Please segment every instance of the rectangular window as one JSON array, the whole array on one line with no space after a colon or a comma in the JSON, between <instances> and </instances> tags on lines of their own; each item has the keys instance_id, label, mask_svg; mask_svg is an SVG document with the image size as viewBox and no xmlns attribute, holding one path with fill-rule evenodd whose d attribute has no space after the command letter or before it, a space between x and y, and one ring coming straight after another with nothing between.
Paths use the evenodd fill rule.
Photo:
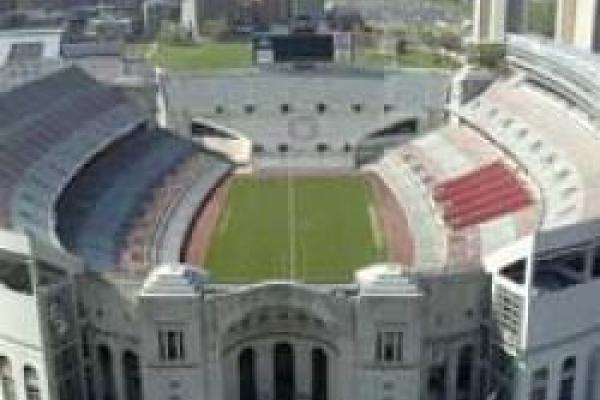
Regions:
<instances>
[{"instance_id":1,"label":"rectangular window","mask_svg":"<svg viewBox=\"0 0 600 400\"><path fill-rule=\"evenodd\" d=\"M385 332L384 335L384 347L383 351L384 355L384 361L387 362L393 362L395 359L395 337L394 333L390 332Z\"/></svg>"},{"instance_id":2,"label":"rectangular window","mask_svg":"<svg viewBox=\"0 0 600 400\"><path fill-rule=\"evenodd\" d=\"M376 362L393 363L401 362L403 357L403 351L402 347L403 335L401 332L378 332L376 337L375 346Z\"/></svg>"},{"instance_id":3,"label":"rectangular window","mask_svg":"<svg viewBox=\"0 0 600 400\"><path fill-rule=\"evenodd\" d=\"M184 332L179 330L159 330L158 335L158 353L160 361L184 361L186 356L185 349Z\"/></svg>"},{"instance_id":4,"label":"rectangular window","mask_svg":"<svg viewBox=\"0 0 600 400\"><path fill-rule=\"evenodd\" d=\"M542 368L535 370L532 376L533 378L533 382L536 383L544 383L544 385L547 381L549 376L549 372L547 368Z\"/></svg>"},{"instance_id":5,"label":"rectangular window","mask_svg":"<svg viewBox=\"0 0 600 400\"><path fill-rule=\"evenodd\" d=\"M178 352L179 348L178 341L178 336L175 331L168 331L167 334L167 356L168 360L172 361L178 359Z\"/></svg>"},{"instance_id":6,"label":"rectangular window","mask_svg":"<svg viewBox=\"0 0 600 400\"><path fill-rule=\"evenodd\" d=\"M541 387L539 388L535 388L531 390L530 397L531 400L546 400L547 398L547 394L546 389L545 387Z\"/></svg>"}]
</instances>

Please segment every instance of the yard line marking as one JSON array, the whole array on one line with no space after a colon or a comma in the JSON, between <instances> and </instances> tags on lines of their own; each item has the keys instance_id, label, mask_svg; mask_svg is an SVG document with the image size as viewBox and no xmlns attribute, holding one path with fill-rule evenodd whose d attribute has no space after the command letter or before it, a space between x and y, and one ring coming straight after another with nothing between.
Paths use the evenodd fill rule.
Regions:
<instances>
[{"instance_id":1,"label":"yard line marking","mask_svg":"<svg viewBox=\"0 0 600 400\"><path fill-rule=\"evenodd\" d=\"M295 196L293 180L289 168L288 170L288 178L287 182L288 188L288 207L289 229L289 240L290 244L289 255L289 276L290 280L294 280L296 275L295 266L295 244L296 238L295 231L296 227L295 212L295 207L294 196Z\"/></svg>"},{"instance_id":2,"label":"yard line marking","mask_svg":"<svg viewBox=\"0 0 600 400\"><path fill-rule=\"evenodd\" d=\"M378 219L377 214L373 205L369 203L368 211L370 222L373 240L378 251L378 252L382 252L384 249L384 244L383 239L380 228Z\"/></svg>"}]
</instances>

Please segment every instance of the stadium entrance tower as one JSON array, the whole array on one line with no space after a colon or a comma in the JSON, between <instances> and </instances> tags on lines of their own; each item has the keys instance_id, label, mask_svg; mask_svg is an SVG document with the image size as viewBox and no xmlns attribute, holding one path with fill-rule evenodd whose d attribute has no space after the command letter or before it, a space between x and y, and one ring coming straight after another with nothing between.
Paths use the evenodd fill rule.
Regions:
<instances>
[{"instance_id":1,"label":"stadium entrance tower","mask_svg":"<svg viewBox=\"0 0 600 400\"><path fill-rule=\"evenodd\" d=\"M556 37L559 41L570 44L583 49L594 51L600 50L600 26L599 21L600 17L599 0L557 0L556 31Z\"/></svg>"}]
</instances>

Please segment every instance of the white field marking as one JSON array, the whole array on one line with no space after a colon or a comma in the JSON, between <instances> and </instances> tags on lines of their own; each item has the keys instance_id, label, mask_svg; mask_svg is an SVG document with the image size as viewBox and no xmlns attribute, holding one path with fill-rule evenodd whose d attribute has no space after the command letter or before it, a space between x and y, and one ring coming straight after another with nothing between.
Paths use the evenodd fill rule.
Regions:
<instances>
[{"instance_id":1,"label":"white field marking","mask_svg":"<svg viewBox=\"0 0 600 400\"><path fill-rule=\"evenodd\" d=\"M377 214L373 205L369 204L368 210L371 228L373 240L374 240L378 252L382 252L384 250L384 246L382 234L379 225Z\"/></svg>"},{"instance_id":2,"label":"white field marking","mask_svg":"<svg viewBox=\"0 0 600 400\"><path fill-rule=\"evenodd\" d=\"M222 236L227 229L229 224L231 212L230 206L226 205L223 213L222 216L219 229L219 235Z\"/></svg>"},{"instance_id":3,"label":"white field marking","mask_svg":"<svg viewBox=\"0 0 600 400\"><path fill-rule=\"evenodd\" d=\"M288 168L287 184L288 186L288 209L289 231L289 241L290 245L289 252L289 279L293 281L296 277L296 217L295 194L295 190L294 181Z\"/></svg>"}]
</instances>

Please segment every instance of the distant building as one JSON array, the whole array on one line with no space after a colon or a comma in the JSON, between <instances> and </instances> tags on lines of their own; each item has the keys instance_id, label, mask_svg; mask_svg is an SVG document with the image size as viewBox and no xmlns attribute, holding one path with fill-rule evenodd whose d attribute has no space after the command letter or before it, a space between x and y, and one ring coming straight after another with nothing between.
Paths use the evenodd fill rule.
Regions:
<instances>
[{"instance_id":1,"label":"distant building","mask_svg":"<svg viewBox=\"0 0 600 400\"><path fill-rule=\"evenodd\" d=\"M144 26L144 34L147 36L154 36L159 33L164 22L170 21L175 22L179 20L181 9L181 5L179 1L167 0L148 0L143 3Z\"/></svg>"},{"instance_id":2,"label":"distant building","mask_svg":"<svg viewBox=\"0 0 600 400\"><path fill-rule=\"evenodd\" d=\"M488 269L493 275L492 298L492 317L497 331L492 333L491 358L503 361L495 365L491 376L500 389L500 393L512 392L515 399L559 399L563 400L596 399L600 397L600 334L597 329L600 306L596 298L600 288L600 244L598 240L599 224L597 220L589 223L565 227L526 238L500 251L488 259Z\"/></svg>"},{"instance_id":3,"label":"distant building","mask_svg":"<svg viewBox=\"0 0 600 400\"><path fill-rule=\"evenodd\" d=\"M556 4L555 36L557 41L575 46L582 49L595 52L600 50L600 14L597 9L600 5L599 0L554 0ZM527 0L475 0L474 5L473 32L473 40L477 43L499 43L504 41L506 33L522 33L526 31L527 23Z\"/></svg>"},{"instance_id":4,"label":"distant building","mask_svg":"<svg viewBox=\"0 0 600 400\"><path fill-rule=\"evenodd\" d=\"M87 23L86 34L95 38L98 40L103 41L124 40L132 35L133 31L133 26L130 18L118 18L110 16L103 16L90 19Z\"/></svg>"},{"instance_id":5,"label":"distant building","mask_svg":"<svg viewBox=\"0 0 600 400\"><path fill-rule=\"evenodd\" d=\"M234 25L246 25L250 26L269 25L281 23L286 24L295 18L301 16L322 16L324 12L324 0L260 0L245 2L238 0L183 0L181 8L181 24L196 36L198 27L205 21L223 19Z\"/></svg>"},{"instance_id":6,"label":"distant building","mask_svg":"<svg viewBox=\"0 0 600 400\"><path fill-rule=\"evenodd\" d=\"M63 33L63 29L53 28L47 29L26 29L0 30L0 67L6 64L28 61L41 61L44 59L58 59L61 55L61 40Z\"/></svg>"}]
</instances>

